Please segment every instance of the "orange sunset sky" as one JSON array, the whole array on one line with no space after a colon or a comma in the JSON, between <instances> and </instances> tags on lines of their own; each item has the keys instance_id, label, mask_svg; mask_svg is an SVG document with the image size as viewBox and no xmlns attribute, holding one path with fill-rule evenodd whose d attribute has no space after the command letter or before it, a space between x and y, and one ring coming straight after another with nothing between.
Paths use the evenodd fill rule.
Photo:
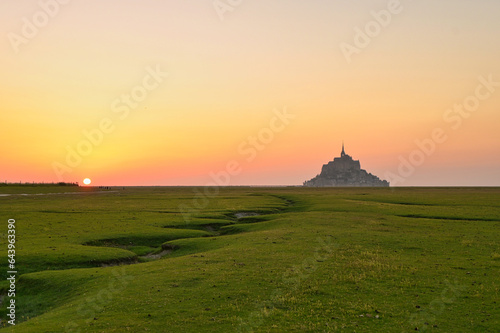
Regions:
<instances>
[{"instance_id":1,"label":"orange sunset sky","mask_svg":"<svg viewBox=\"0 0 500 333\"><path fill-rule=\"evenodd\" d=\"M79 181L89 176L95 185L204 185L226 172L229 163L233 168L229 180L232 185L298 185L319 173L322 165L340 154L343 139L348 154L361 161L361 167L397 186L467 185L500 186L500 2L496 0L347 1L255 0L184 0L180 1L126 0L2 0L0 4L0 142L0 181Z\"/></svg>"}]
</instances>

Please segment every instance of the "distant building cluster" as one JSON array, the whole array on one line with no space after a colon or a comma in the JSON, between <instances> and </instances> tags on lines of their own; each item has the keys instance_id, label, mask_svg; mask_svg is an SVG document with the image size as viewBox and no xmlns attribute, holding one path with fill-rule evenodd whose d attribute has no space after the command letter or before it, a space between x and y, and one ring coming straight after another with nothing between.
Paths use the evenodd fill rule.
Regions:
<instances>
[{"instance_id":1,"label":"distant building cluster","mask_svg":"<svg viewBox=\"0 0 500 333\"><path fill-rule=\"evenodd\" d=\"M359 160L353 160L352 157L345 153L344 144L342 144L342 151L340 157L335 157L334 160L323 165L321 173L310 180L304 182L303 186L312 187L387 187L390 185L388 181L379 179L379 178L363 169L361 169Z\"/></svg>"}]
</instances>

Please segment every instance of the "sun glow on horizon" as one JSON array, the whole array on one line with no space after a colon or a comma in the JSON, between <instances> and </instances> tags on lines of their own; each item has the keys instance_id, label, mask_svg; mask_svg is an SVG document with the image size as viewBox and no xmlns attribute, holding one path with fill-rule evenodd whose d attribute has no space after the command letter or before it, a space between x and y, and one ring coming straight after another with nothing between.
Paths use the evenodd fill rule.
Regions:
<instances>
[{"instance_id":1,"label":"sun glow on horizon","mask_svg":"<svg viewBox=\"0 0 500 333\"><path fill-rule=\"evenodd\" d=\"M90 185L92 181L91 180L90 178L85 178L83 181L84 184L86 185Z\"/></svg>"}]
</instances>

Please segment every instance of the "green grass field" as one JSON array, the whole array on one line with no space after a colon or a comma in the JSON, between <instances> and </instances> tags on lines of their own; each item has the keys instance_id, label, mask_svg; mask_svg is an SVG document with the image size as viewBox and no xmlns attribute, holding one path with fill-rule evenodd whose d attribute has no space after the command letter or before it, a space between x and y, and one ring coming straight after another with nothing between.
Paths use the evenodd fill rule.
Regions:
<instances>
[{"instance_id":1,"label":"green grass field","mask_svg":"<svg viewBox=\"0 0 500 333\"><path fill-rule=\"evenodd\" d=\"M51 188L2 186L0 193L17 193L11 196L0 196L2 264L0 285L3 302L0 315L4 332L376 332L500 332L500 188L259 188L241 187L213 189L205 196L203 188L114 188L106 190L72 187ZM16 219L16 326L7 323L8 285L7 245L8 219ZM82 193L61 194L65 191Z\"/></svg>"}]
</instances>

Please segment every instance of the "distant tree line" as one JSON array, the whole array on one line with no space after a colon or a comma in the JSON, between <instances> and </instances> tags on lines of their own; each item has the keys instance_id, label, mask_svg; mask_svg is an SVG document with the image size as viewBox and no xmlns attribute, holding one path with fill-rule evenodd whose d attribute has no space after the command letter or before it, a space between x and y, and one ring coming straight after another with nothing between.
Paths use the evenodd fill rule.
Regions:
<instances>
[{"instance_id":1,"label":"distant tree line","mask_svg":"<svg viewBox=\"0 0 500 333\"><path fill-rule=\"evenodd\" d=\"M79 186L78 182L23 182L10 182L6 181L0 183L0 186Z\"/></svg>"}]
</instances>

